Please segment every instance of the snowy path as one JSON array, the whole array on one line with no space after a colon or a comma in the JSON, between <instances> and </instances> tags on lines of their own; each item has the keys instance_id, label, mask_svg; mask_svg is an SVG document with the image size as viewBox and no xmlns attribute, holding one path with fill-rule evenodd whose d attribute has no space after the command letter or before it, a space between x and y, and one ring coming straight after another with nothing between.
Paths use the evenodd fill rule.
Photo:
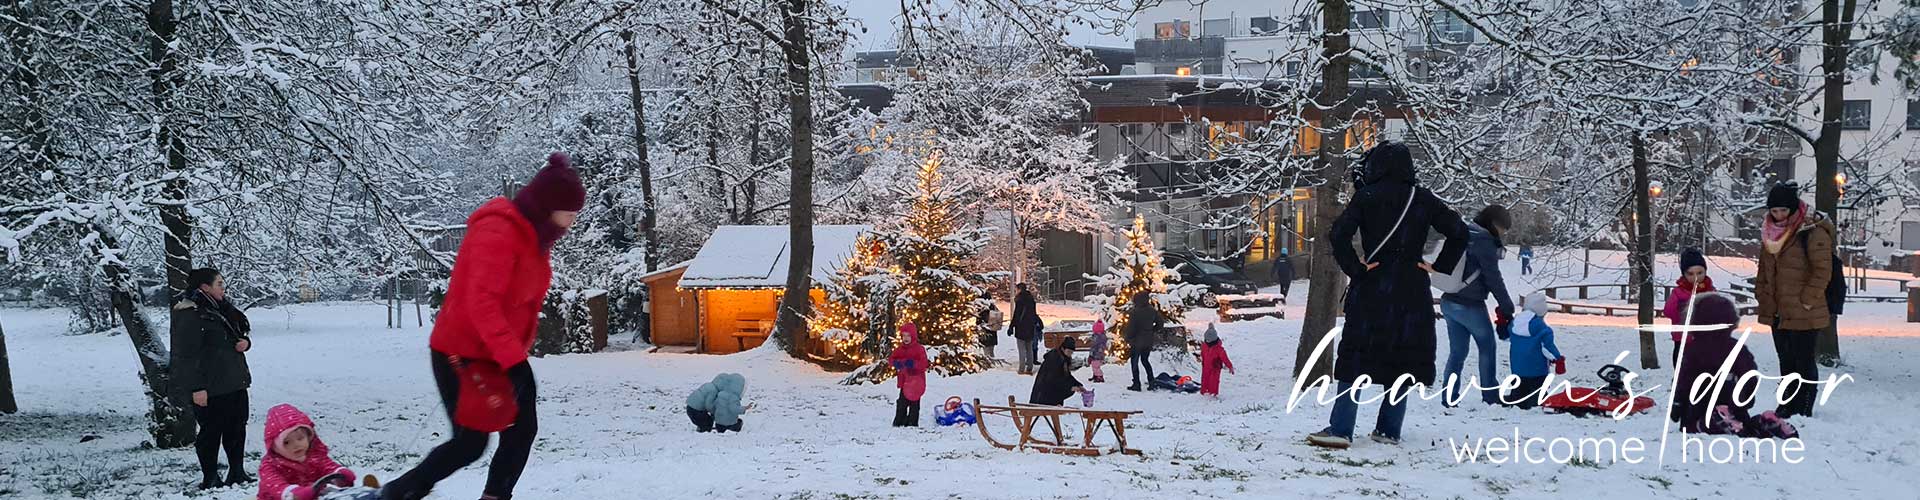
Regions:
<instances>
[{"instance_id":1,"label":"snowy path","mask_svg":"<svg viewBox=\"0 0 1920 500\"><path fill-rule=\"evenodd\" d=\"M1364 442L1343 453L1308 448L1300 438L1326 424L1326 409L1309 400L1290 413L1286 407L1299 320L1222 324L1222 336L1241 373L1223 380L1224 399L1123 391L1125 367L1109 367L1109 383L1098 386L1098 407L1146 411L1130 423L1129 439L1147 456L1085 458L1009 452L989 447L972 428L890 429L892 386L838 387L836 376L765 350L727 356L623 352L533 359L541 385L541 436L519 490L520 498L1028 498L1286 498L1371 496L1409 498L1590 496L1602 484L1620 498L1770 498L1907 493L1920 436L1913 424L1920 325L1903 324L1904 304L1860 305L1843 322L1849 373L1857 380L1842 387L1817 418L1799 421L1808 443L1803 464L1736 465L1657 463L1457 464L1447 440L1504 435L1643 439L1657 447L1664 419L1643 414L1620 422L1476 407L1442 411L1436 401L1413 402L1404 444L1396 448ZM190 450L140 450L142 402L125 337L63 335L64 311L2 310L23 414L0 417L0 498L252 498L250 489L188 497L186 489L196 476ZM253 454L260 452L259 419L269 405L291 401L313 415L340 462L390 478L438 442L447 425L428 380L424 329L384 330L379 304L312 304L255 312ZM693 434L681 410L686 392L721 371L738 371L748 378L747 399L758 404L743 434ZM1593 385L1592 371L1637 344L1628 319L1553 315L1574 381ZM994 401L1028 393L1030 379L999 369L988 374L929 380L927 411L949 394ZM454 475L434 498L476 497L485 472L476 466ZM1763 370L1774 374L1774 355L1763 329L1749 343ZM1358 431L1370 429L1375 407L1362 407ZM1663 369L1640 374L1664 386L1671 373ZM1012 436L1011 423L990 422L996 436ZM1000 345L1000 357L1011 358L1011 344ZM1299 318L1298 298L1288 316Z\"/></svg>"}]
</instances>

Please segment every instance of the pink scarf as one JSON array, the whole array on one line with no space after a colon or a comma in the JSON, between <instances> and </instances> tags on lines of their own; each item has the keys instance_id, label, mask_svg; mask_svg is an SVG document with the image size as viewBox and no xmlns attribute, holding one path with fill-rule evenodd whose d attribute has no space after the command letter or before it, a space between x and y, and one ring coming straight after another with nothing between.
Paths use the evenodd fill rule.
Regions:
<instances>
[{"instance_id":1,"label":"pink scarf","mask_svg":"<svg viewBox=\"0 0 1920 500\"><path fill-rule=\"evenodd\" d=\"M1786 240L1804 223L1807 211L1807 207L1804 202L1800 202L1799 207L1785 220L1777 221L1770 215L1763 215L1763 243L1767 252L1771 254L1778 254L1783 247Z\"/></svg>"}]
</instances>

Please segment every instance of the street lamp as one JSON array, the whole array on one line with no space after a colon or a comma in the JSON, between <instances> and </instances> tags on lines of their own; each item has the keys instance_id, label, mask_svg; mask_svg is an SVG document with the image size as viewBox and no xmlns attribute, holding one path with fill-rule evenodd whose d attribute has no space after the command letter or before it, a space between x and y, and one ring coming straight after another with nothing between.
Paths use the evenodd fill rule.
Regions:
<instances>
[{"instance_id":1,"label":"street lamp","mask_svg":"<svg viewBox=\"0 0 1920 500\"><path fill-rule=\"evenodd\" d=\"M1653 198L1659 198L1663 192L1663 185L1658 181L1650 181L1649 188L1649 195Z\"/></svg>"}]
</instances>

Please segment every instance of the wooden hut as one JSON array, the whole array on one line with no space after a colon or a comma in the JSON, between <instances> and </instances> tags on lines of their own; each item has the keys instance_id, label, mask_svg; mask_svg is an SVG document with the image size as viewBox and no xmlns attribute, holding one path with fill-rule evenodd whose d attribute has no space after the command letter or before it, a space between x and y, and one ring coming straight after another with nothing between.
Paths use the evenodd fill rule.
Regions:
<instances>
[{"instance_id":1,"label":"wooden hut","mask_svg":"<svg viewBox=\"0 0 1920 500\"><path fill-rule=\"evenodd\" d=\"M778 305L785 288L790 252L787 226L722 226L717 228L695 258L642 277L650 293L648 305L652 341L662 349L727 355L764 344L773 329ZM814 225L813 287L811 298L817 304L825 299L817 284L828 280L853 252L857 237L871 228L858 225Z\"/></svg>"}]
</instances>

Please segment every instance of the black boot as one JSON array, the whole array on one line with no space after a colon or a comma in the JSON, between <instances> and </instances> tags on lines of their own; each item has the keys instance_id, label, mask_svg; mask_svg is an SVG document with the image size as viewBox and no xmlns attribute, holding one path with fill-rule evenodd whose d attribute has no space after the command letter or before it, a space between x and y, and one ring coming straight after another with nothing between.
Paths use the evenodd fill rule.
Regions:
<instances>
[{"instance_id":1,"label":"black boot","mask_svg":"<svg viewBox=\"0 0 1920 500\"><path fill-rule=\"evenodd\" d=\"M203 471L203 479L197 487L200 490L208 490L224 486L224 482L220 480L217 471L209 469Z\"/></svg>"},{"instance_id":2,"label":"black boot","mask_svg":"<svg viewBox=\"0 0 1920 500\"><path fill-rule=\"evenodd\" d=\"M255 482L255 478L247 474L241 466L234 465L229 468L229 473L225 482L226 485L234 485L247 484Z\"/></svg>"}]
</instances>

